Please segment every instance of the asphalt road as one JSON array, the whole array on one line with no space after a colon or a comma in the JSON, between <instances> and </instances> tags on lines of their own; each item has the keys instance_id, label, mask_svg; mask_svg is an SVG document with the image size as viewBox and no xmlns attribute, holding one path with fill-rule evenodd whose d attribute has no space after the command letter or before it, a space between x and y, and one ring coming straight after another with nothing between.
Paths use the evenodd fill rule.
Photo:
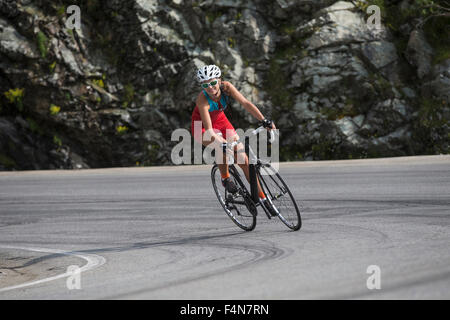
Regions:
<instances>
[{"instance_id":1,"label":"asphalt road","mask_svg":"<svg viewBox=\"0 0 450 320\"><path fill-rule=\"evenodd\" d=\"M0 299L450 299L450 155L364 160L283 163L280 172L290 186L302 209L303 226L300 231L292 232L277 219L268 220L261 212L254 232L243 232L225 215L214 194L210 179L210 166L159 167L66 171L0 172ZM81 274L74 273L73 265L81 268Z\"/></svg>"}]
</instances>

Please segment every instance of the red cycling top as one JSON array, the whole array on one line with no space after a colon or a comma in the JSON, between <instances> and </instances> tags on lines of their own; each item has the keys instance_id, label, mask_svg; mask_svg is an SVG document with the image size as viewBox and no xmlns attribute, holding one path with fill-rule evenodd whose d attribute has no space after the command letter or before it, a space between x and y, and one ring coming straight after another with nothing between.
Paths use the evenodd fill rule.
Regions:
<instances>
[{"instance_id":1,"label":"red cycling top","mask_svg":"<svg viewBox=\"0 0 450 320\"><path fill-rule=\"evenodd\" d=\"M236 135L236 132L234 128L227 118L224 112L227 106L227 98L223 93L219 102L213 101L208 95L204 89L203 92L208 101L210 106L209 110L209 114L211 119L213 129L217 132L221 132L224 138L227 139L227 137ZM194 131L195 121L200 121L202 136L205 131L201 117L197 105L192 112L191 129L193 136L197 139ZM228 135L226 134L228 130Z\"/></svg>"}]
</instances>

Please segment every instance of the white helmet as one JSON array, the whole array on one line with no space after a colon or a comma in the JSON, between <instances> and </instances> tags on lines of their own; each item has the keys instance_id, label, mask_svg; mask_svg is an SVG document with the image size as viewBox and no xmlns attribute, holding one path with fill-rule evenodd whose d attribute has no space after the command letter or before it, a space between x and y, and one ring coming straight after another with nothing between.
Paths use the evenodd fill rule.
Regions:
<instances>
[{"instance_id":1,"label":"white helmet","mask_svg":"<svg viewBox=\"0 0 450 320\"><path fill-rule=\"evenodd\" d=\"M215 65L208 65L198 69L197 74L198 81L201 82L216 78L219 78L221 75L221 71L219 67Z\"/></svg>"}]
</instances>

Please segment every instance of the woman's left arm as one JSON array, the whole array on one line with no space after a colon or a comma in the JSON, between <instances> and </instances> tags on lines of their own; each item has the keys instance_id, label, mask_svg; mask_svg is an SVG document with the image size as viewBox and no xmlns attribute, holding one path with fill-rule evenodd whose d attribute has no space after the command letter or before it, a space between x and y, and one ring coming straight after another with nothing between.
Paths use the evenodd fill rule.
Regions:
<instances>
[{"instance_id":1,"label":"woman's left arm","mask_svg":"<svg viewBox=\"0 0 450 320\"><path fill-rule=\"evenodd\" d=\"M223 82L226 93L232 97L238 102L251 114L258 120L261 121L265 119L265 117L264 116L256 106L242 95L230 82L225 81ZM273 125L273 129L276 129L274 123Z\"/></svg>"}]
</instances>

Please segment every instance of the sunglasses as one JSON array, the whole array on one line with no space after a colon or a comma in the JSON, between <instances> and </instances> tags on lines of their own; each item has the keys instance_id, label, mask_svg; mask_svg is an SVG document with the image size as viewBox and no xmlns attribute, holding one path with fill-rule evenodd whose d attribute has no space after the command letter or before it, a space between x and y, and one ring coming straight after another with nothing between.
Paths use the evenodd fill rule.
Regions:
<instances>
[{"instance_id":1,"label":"sunglasses","mask_svg":"<svg viewBox=\"0 0 450 320\"><path fill-rule=\"evenodd\" d=\"M209 86L213 86L212 87L216 85L218 82L218 80L214 80L214 81L209 82L211 83L205 83L201 84L201 87L204 88L208 88Z\"/></svg>"}]
</instances>

